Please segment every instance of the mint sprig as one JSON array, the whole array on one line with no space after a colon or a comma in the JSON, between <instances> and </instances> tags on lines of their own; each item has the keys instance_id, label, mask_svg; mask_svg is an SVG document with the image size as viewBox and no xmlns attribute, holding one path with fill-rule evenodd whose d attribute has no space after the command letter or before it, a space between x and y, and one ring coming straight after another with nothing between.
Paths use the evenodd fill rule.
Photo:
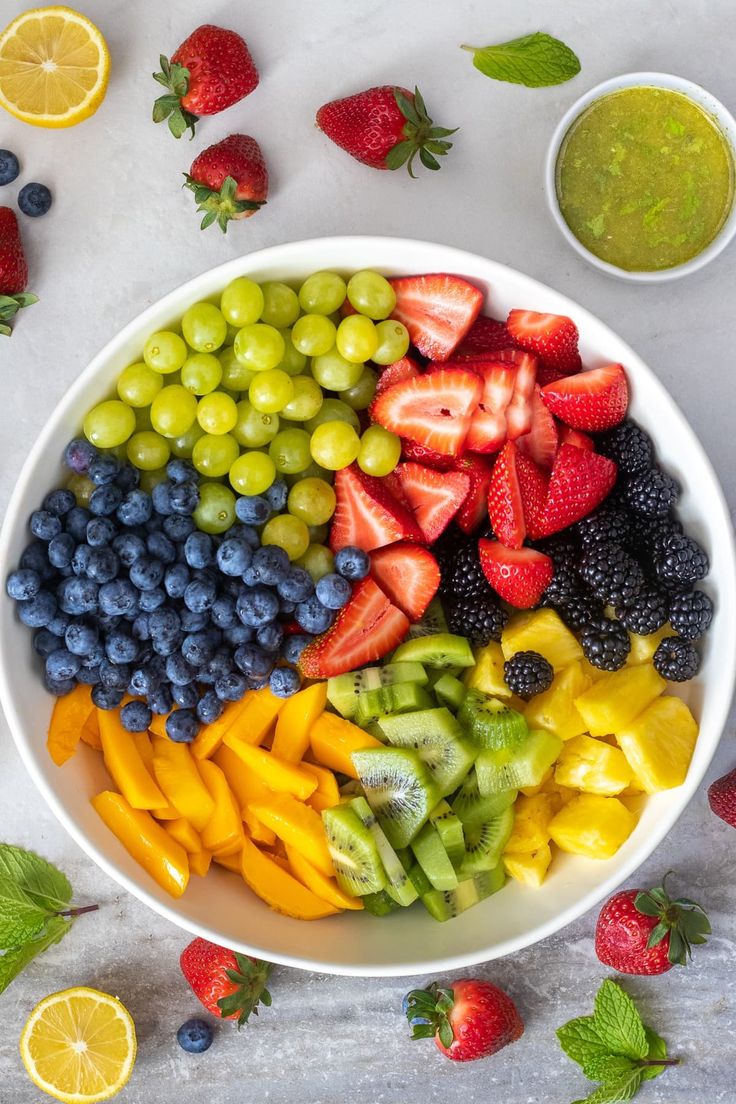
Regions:
<instances>
[{"instance_id":1,"label":"mint sprig","mask_svg":"<svg viewBox=\"0 0 736 1104\"><path fill-rule=\"evenodd\" d=\"M611 1104L632 1099L643 1081L659 1076L667 1066L677 1065L680 1059L667 1057L666 1041L644 1023L631 997L615 982L605 979L596 995L593 1015L573 1019L558 1029L557 1036L562 1048L569 1057L580 1065L586 1077L600 1085L589 1095L573 1104Z\"/></svg>"},{"instance_id":2,"label":"mint sprig","mask_svg":"<svg viewBox=\"0 0 736 1104\"><path fill-rule=\"evenodd\" d=\"M71 907L72 887L64 874L37 854L8 844L0 844L0 994L4 991L13 979L38 955L64 938L77 915L97 909L97 905Z\"/></svg>"},{"instance_id":3,"label":"mint sprig","mask_svg":"<svg viewBox=\"0 0 736 1104\"><path fill-rule=\"evenodd\" d=\"M580 62L573 50L561 41L543 32L536 32L504 43L482 47L464 45L460 48L473 53L473 65L489 78L532 87L544 87L563 83L580 73Z\"/></svg>"}]
</instances>

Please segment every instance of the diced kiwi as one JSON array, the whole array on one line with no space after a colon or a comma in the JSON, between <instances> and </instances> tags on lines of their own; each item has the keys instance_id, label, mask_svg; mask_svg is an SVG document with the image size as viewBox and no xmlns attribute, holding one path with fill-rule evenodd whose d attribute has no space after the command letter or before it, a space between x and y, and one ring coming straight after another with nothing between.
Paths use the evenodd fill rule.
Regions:
<instances>
[{"instance_id":1,"label":"diced kiwi","mask_svg":"<svg viewBox=\"0 0 736 1104\"><path fill-rule=\"evenodd\" d=\"M435 597L426 609L420 621L412 624L408 630L407 639L447 632L447 620L441 602Z\"/></svg>"},{"instance_id":2,"label":"diced kiwi","mask_svg":"<svg viewBox=\"0 0 736 1104\"><path fill-rule=\"evenodd\" d=\"M341 797L346 798L351 798L357 796L364 796L363 788L359 781L354 779L348 779L339 786Z\"/></svg>"},{"instance_id":3,"label":"diced kiwi","mask_svg":"<svg viewBox=\"0 0 736 1104\"><path fill-rule=\"evenodd\" d=\"M393 716L382 718L379 723L389 743L396 747L406 747L415 749L431 773L436 785L438 794L443 796L453 791L470 770L478 750L465 739L461 728L454 716L444 707Z\"/></svg>"},{"instance_id":4,"label":"diced kiwi","mask_svg":"<svg viewBox=\"0 0 736 1104\"><path fill-rule=\"evenodd\" d=\"M341 804L322 811L322 815L329 849L335 868L338 883L345 892L353 896L362 896L369 893L375 893L385 888L387 879L373 835L363 824L357 813L346 804Z\"/></svg>"},{"instance_id":5,"label":"diced kiwi","mask_svg":"<svg viewBox=\"0 0 736 1104\"><path fill-rule=\"evenodd\" d=\"M476 689L468 689L458 711L458 719L470 740L478 747L495 749L500 748L513 748L519 745L529 731L524 716L503 702Z\"/></svg>"},{"instance_id":6,"label":"diced kiwi","mask_svg":"<svg viewBox=\"0 0 736 1104\"><path fill-rule=\"evenodd\" d=\"M429 682L428 685L433 690L438 682L447 675L457 678L467 669L460 667L451 667L449 668L428 668L427 673Z\"/></svg>"},{"instance_id":7,"label":"diced kiwi","mask_svg":"<svg viewBox=\"0 0 736 1104\"><path fill-rule=\"evenodd\" d=\"M385 835L367 801L362 797L357 797L350 802L350 807L355 811L365 828L369 830L375 841L387 878L386 891L400 906L408 906L417 899L417 893L403 865Z\"/></svg>"},{"instance_id":8,"label":"diced kiwi","mask_svg":"<svg viewBox=\"0 0 736 1104\"><path fill-rule=\"evenodd\" d=\"M408 639L397 648L392 657L392 662L417 662L432 668L446 669L456 667L464 668L473 666L475 661L471 647L466 638L445 632Z\"/></svg>"},{"instance_id":9,"label":"diced kiwi","mask_svg":"<svg viewBox=\"0 0 736 1104\"><path fill-rule=\"evenodd\" d=\"M473 822L465 826L465 853L458 868L458 879L463 880L480 872L493 869L501 860L503 849L512 833L514 821L514 806L509 806L491 820Z\"/></svg>"},{"instance_id":10,"label":"diced kiwi","mask_svg":"<svg viewBox=\"0 0 736 1104\"><path fill-rule=\"evenodd\" d=\"M429 822L437 830L445 850L452 863L459 862L465 850L464 843L464 834L462 822L445 800L441 800L430 813Z\"/></svg>"},{"instance_id":11,"label":"diced kiwi","mask_svg":"<svg viewBox=\"0 0 736 1104\"><path fill-rule=\"evenodd\" d=\"M433 887L419 863L414 857L413 852L409 851L411 858L408 871L409 876L416 890L420 897L427 893L431 892Z\"/></svg>"},{"instance_id":12,"label":"diced kiwi","mask_svg":"<svg viewBox=\"0 0 736 1104\"><path fill-rule=\"evenodd\" d=\"M426 909L436 920L443 922L456 916L501 889L505 883L506 877L502 863L494 869L480 873L469 879L459 882L457 888L448 891L432 890L422 894L421 899Z\"/></svg>"},{"instance_id":13,"label":"diced kiwi","mask_svg":"<svg viewBox=\"0 0 736 1104\"><path fill-rule=\"evenodd\" d=\"M344 717L350 718L354 716L359 695L365 692L399 683L416 683L422 686L428 682L428 676L419 663L410 662L397 664L392 663L379 667L372 667L332 677L327 680L327 697L332 706Z\"/></svg>"},{"instance_id":14,"label":"diced kiwi","mask_svg":"<svg viewBox=\"0 0 736 1104\"><path fill-rule=\"evenodd\" d=\"M520 789L540 784L549 767L556 761L562 748L562 741L553 733L543 730L531 730L516 748L487 749L480 752L476 761L476 771L480 795L488 795L514 788Z\"/></svg>"},{"instance_id":15,"label":"diced kiwi","mask_svg":"<svg viewBox=\"0 0 736 1104\"><path fill-rule=\"evenodd\" d=\"M368 748L354 752L352 758L369 803L392 846L398 848L408 845L425 822L439 795L429 772L416 751L406 747Z\"/></svg>"},{"instance_id":16,"label":"diced kiwi","mask_svg":"<svg viewBox=\"0 0 736 1104\"><path fill-rule=\"evenodd\" d=\"M360 693L357 697L353 721L362 727L375 723L383 715L401 714L431 707L433 703L429 693L416 682L405 682L386 686Z\"/></svg>"},{"instance_id":17,"label":"diced kiwi","mask_svg":"<svg viewBox=\"0 0 736 1104\"><path fill-rule=\"evenodd\" d=\"M462 682L453 674L447 671L441 673L433 687L433 691L439 705L445 706L455 713L460 709L466 694L466 689Z\"/></svg>"},{"instance_id":18,"label":"diced kiwi","mask_svg":"<svg viewBox=\"0 0 736 1104\"><path fill-rule=\"evenodd\" d=\"M468 775L460 788L451 800L452 811L457 815L463 825L490 820L516 801L518 794L518 789L511 789L487 795L481 795L478 785L477 773L474 769Z\"/></svg>"},{"instance_id":19,"label":"diced kiwi","mask_svg":"<svg viewBox=\"0 0 736 1104\"><path fill-rule=\"evenodd\" d=\"M454 889L458 883L458 876L441 841L439 834L431 823L427 823L421 830L411 845L412 851L434 889L445 890Z\"/></svg>"},{"instance_id":20,"label":"diced kiwi","mask_svg":"<svg viewBox=\"0 0 736 1104\"><path fill-rule=\"evenodd\" d=\"M367 894L362 896L365 911L375 916L383 917L397 911L401 906L390 896L386 890L382 890L375 893Z\"/></svg>"}]
</instances>

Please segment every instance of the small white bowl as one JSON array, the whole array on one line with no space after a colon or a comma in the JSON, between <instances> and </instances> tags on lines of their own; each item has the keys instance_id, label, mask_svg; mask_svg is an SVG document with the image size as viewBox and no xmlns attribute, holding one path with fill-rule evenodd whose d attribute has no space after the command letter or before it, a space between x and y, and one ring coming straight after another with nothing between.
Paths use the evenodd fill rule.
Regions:
<instances>
[{"instance_id":1,"label":"small white bowl","mask_svg":"<svg viewBox=\"0 0 736 1104\"><path fill-rule=\"evenodd\" d=\"M611 78L595 86L573 103L557 125L550 142L545 160L545 186L549 208L556 225L568 244L584 259L601 271L623 280L644 284L665 282L689 275L701 269L722 252L736 234L736 200L716 237L697 255L685 263L666 269L651 271L627 271L601 259L585 247L573 233L561 213L556 188L556 164L563 141L572 124L591 103L610 93L633 87L657 87L681 93L693 101L714 118L730 145L732 157L736 163L736 120L726 107L710 93L697 84L675 75L655 72L634 72Z\"/></svg>"}]
</instances>

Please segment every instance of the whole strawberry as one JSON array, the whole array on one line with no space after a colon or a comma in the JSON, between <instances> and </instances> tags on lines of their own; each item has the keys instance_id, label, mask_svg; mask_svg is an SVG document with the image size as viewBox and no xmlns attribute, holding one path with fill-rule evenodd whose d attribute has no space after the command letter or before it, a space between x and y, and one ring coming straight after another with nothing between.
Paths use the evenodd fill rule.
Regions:
<instances>
[{"instance_id":1,"label":"whole strawberry","mask_svg":"<svg viewBox=\"0 0 736 1104\"><path fill-rule=\"evenodd\" d=\"M167 120L170 132L178 139L190 128L193 136L197 117L216 114L231 106L252 92L259 84L259 75L246 43L237 32L206 24L196 29L179 47L169 60L164 55L160 56L161 71L153 74L154 78L167 89L167 94L156 100L153 109L153 121L157 123Z\"/></svg>"},{"instance_id":2,"label":"whole strawberry","mask_svg":"<svg viewBox=\"0 0 736 1104\"><path fill-rule=\"evenodd\" d=\"M456 1061L469 1061L491 1056L523 1035L524 1026L515 1004L507 994L490 982L474 979L463 979L441 988L434 982L424 989L410 991L406 999L406 1014L412 1029L412 1039L434 1038L438 1049L447 1057Z\"/></svg>"},{"instance_id":3,"label":"whole strawberry","mask_svg":"<svg viewBox=\"0 0 736 1104\"><path fill-rule=\"evenodd\" d=\"M712 783L708 790L708 799L712 812L729 825L736 828L736 768Z\"/></svg>"},{"instance_id":4,"label":"whole strawberry","mask_svg":"<svg viewBox=\"0 0 736 1104\"><path fill-rule=\"evenodd\" d=\"M203 230L216 221L224 233L230 220L250 217L265 203L268 191L268 174L262 152L256 140L250 136L233 134L203 151L192 163L189 174L185 174L186 184L193 192L199 211L205 212L200 226Z\"/></svg>"},{"instance_id":5,"label":"whole strawberry","mask_svg":"<svg viewBox=\"0 0 736 1104\"><path fill-rule=\"evenodd\" d=\"M258 1005L271 1006L271 997L265 986L272 967L269 963L234 952L201 938L195 938L183 951L180 958L181 970L195 994L208 1011L218 1017L237 1020L239 1027L246 1023L250 1014L258 1014Z\"/></svg>"},{"instance_id":6,"label":"whole strawberry","mask_svg":"<svg viewBox=\"0 0 736 1104\"><path fill-rule=\"evenodd\" d=\"M12 333L8 323L20 309L38 302L37 296L25 292L28 279L28 268L23 248L17 219L13 210L7 207L0 207L0 335L8 336Z\"/></svg>"},{"instance_id":7,"label":"whole strawberry","mask_svg":"<svg viewBox=\"0 0 736 1104\"><path fill-rule=\"evenodd\" d=\"M596 926L595 945L596 954L603 964L623 973L638 975L657 975L668 971L675 965L686 965L691 955L691 944L704 944L711 930L707 917L698 904L686 898L670 899L665 887L668 874L663 880L662 886L646 891L636 889L621 891L608 900L600 912Z\"/></svg>"},{"instance_id":8,"label":"whole strawberry","mask_svg":"<svg viewBox=\"0 0 736 1104\"><path fill-rule=\"evenodd\" d=\"M416 154L427 169L436 170L441 167L437 157L446 155L453 144L445 139L456 131L434 126L418 88L412 93L404 87L387 85L375 87L323 105L317 112L316 124L329 138L356 159L375 169L396 169L406 164L410 175L414 177L413 166Z\"/></svg>"}]
</instances>

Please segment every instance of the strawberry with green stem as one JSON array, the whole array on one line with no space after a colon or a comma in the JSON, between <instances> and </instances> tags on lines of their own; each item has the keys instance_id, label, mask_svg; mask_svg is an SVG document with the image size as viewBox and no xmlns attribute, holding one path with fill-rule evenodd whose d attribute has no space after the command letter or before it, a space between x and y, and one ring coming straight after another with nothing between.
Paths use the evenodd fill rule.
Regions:
<instances>
[{"instance_id":1,"label":"strawberry with green stem","mask_svg":"<svg viewBox=\"0 0 736 1104\"><path fill-rule=\"evenodd\" d=\"M197 209L203 213L201 230L216 222L224 234L230 220L249 218L265 204L268 192L268 173L261 149L255 139L247 135L233 134L203 151L192 163L189 174L185 174L186 186L193 191Z\"/></svg>"},{"instance_id":2,"label":"strawberry with green stem","mask_svg":"<svg viewBox=\"0 0 736 1104\"><path fill-rule=\"evenodd\" d=\"M10 336L11 328L8 324L20 309L38 302L37 296L25 291L28 279L28 267L23 248L17 219L13 210L8 207L0 207L0 335Z\"/></svg>"},{"instance_id":3,"label":"strawberry with green stem","mask_svg":"<svg viewBox=\"0 0 736 1104\"><path fill-rule=\"evenodd\" d=\"M424 989L417 989L408 993L405 1002L407 1019L412 1027L412 1039L434 1038L437 1048L447 1057L456 1061L469 1061L491 1056L507 1045L519 1039L524 1032L524 1024L512 999L502 990L488 981L476 979L463 979L454 982L448 987L440 987L434 981Z\"/></svg>"},{"instance_id":4,"label":"strawberry with green stem","mask_svg":"<svg viewBox=\"0 0 736 1104\"><path fill-rule=\"evenodd\" d=\"M266 986L272 967L270 963L232 951L201 938L195 938L183 951L180 958L180 967L185 978L200 1001L209 1012L220 1018L237 1020L239 1027L247 1023L251 1014L257 1015L259 1003L267 1007L271 1005L271 997Z\"/></svg>"}]
</instances>

